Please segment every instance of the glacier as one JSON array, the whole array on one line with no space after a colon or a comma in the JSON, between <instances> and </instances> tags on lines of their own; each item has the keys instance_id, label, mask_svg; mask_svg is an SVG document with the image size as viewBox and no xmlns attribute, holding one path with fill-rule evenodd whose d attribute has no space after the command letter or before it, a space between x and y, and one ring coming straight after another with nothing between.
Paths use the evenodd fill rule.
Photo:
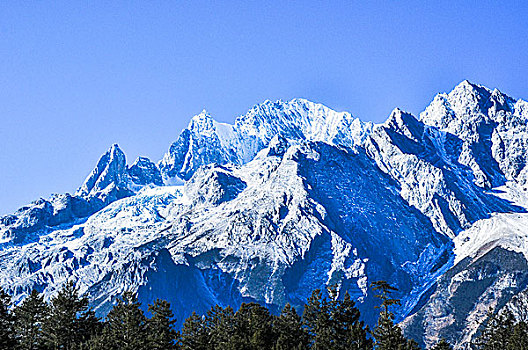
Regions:
<instances>
[{"instance_id":1,"label":"glacier","mask_svg":"<svg viewBox=\"0 0 528 350\"><path fill-rule=\"evenodd\" d=\"M465 80L448 93L438 94L419 117L396 108L384 123L376 124L362 121L346 112L337 112L325 106L302 99L260 103L230 124L216 122L205 110L194 117L158 163L141 156L128 166L124 152L114 144L102 157L76 193L42 198L0 219L0 283L19 303L34 288L49 298L67 281L73 280L100 316L105 315L123 290L135 291L144 305L156 298L168 299L180 324L192 311L203 312L215 304L237 306L244 301L256 301L277 311L288 302L300 308L313 289L336 283L340 292L347 291L356 299L366 321L372 324L376 318L375 300L367 285L383 278L398 288L402 304L396 314L405 331L426 346L445 336L461 349L475 334L489 307L510 307L511 301L528 290L528 273L523 270L528 258L528 193L528 103Z\"/></svg>"}]
</instances>

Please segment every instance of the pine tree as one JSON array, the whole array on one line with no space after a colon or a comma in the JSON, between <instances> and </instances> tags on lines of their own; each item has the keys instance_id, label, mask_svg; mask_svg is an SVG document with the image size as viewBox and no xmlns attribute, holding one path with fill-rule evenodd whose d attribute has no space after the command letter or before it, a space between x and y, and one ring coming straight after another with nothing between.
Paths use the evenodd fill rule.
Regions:
<instances>
[{"instance_id":1,"label":"pine tree","mask_svg":"<svg viewBox=\"0 0 528 350\"><path fill-rule=\"evenodd\" d=\"M78 291L73 282L69 282L65 286L56 296L52 298L49 307L49 317L45 318L42 325L43 337L48 348L53 349L69 350L74 349L80 344L90 338L91 335L86 333L86 329L84 321L89 315L90 311L88 308L88 300L79 296Z\"/></svg>"},{"instance_id":2,"label":"pine tree","mask_svg":"<svg viewBox=\"0 0 528 350\"><path fill-rule=\"evenodd\" d=\"M147 338L147 320L134 293L130 292L125 292L108 314L103 332L104 338L110 349L121 350L145 350L149 349Z\"/></svg>"},{"instance_id":3,"label":"pine tree","mask_svg":"<svg viewBox=\"0 0 528 350\"><path fill-rule=\"evenodd\" d=\"M350 327L348 332L349 334L347 342L346 349L351 350L369 350L373 349L373 340L368 336L369 330L367 326L365 326L363 321L361 321L356 323Z\"/></svg>"},{"instance_id":4,"label":"pine tree","mask_svg":"<svg viewBox=\"0 0 528 350\"><path fill-rule=\"evenodd\" d=\"M206 330L209 336L209 341L207 348L211 350L218 349L226 349L232 337L235 333L235 328L234 313L233 309L229 306L225 308L215 305L208 311L204 321Z\"/></svg>"},{"instance_id":5,"label":"pine tree","mask_svg":"<svg viewBox=\"0 0 528 350\"><path fill-rule=\"evenodd\" d=\"M342 300L338 299L338 291L336 285L331 285L327 290L329 298L323 297L319 290L314 291L305 306L303 317L303 324L310 338L310 345L312 349L340 350L343 349L359 349L364 350L372 349L372 341L367 335L369 330L360 319L360 314L349 294L346 292Z\"/></svg>"},{"instance_id":6,"label":"pine tree","mask_svg":"<svg viewBox=\"0 0 528 350\"><path fill-rule=\"evenodd\" d=\"M78 348L83 350L89 348L88 344L91 339L102 335L103 327L103 323L101 323L100 319L96 317L95 313L92 309L88 309L88 310L80 315L78 319L78 323L79 339Z\"/></svg>"},{"instance_id":7,"label":"pine tree","mask_svg":"<svg viewBox=\"0 0 528 350\"><path fill-rule=\"evenodd\" d=\"M175 321L174 316L171 310L170 305L167 301L158 299L156 299L153 304L149 305L148 310L153 316L148 320L148 336L150 348L154 350L167 350L176 349L175 341L177 337L177 333L174 328Z\"/></svg>"},{"instance_id":8,"label":"pine tree","mask_svg":"<svg viewBox=\"0 0 528 350\"><path fill-rule=\"evenodd\" d=\"M387 313L384 310L380 312L380 316L376 325L373 332L373 337L374 335L376 349L383 350L390 350L401 349L407 347L407 341L403 335L401 330L398 326L394 324L393 320L394 316L391 312Z\"/></svg>"},{"instance_id":9,"label":"pine tree","mask_svg":"<svg viewBox=\"0 0 528 350\"><path fill-rule=\"evenodd\" d=\"M11 303L11 298L4 290L0 290L0 349L11 349L15 348L16 344L15 334L14 329L14 318L12 314L9 310Z\"/></svg>"},{"instance_id":10,"label":"pine tree","mask_svg":"<svg viewBox=\"0 0 528 350\"><path fill-rule=\"evenodd\" d=\"M421 349L417 342L412 339L408 339L404 347L405 350L421 350Z\"/></svg>"},{"instance_id":11,"label":"pine tree","mask_svg":"<svg viewBox=\"0 0 528 350\"><path fill-rule=\"evenodd\" d=\"M333 336L331 330L331 324L328 300L322 296L321 290L317 289L312 292L304 308L302 319L304 328L309 336L309 341L310 349L317 350L328 350L332 349L332 342Z\"/></svg>"},{"instance_id":12,"label":"pine tree","mask_svg":"<svg viewBox=\"0 0 528 350\"><path fill-rule=\"evenodd\" d=\"M186 319L183 325L181 330L180 341L180 348L183 350L208 350L209 346L209 338L203 317L193 312L190 317Z\"/></svg>"},{"instance_id":13,"label":"pine tree","mask_svg":"<svg viewBox=\"0 0 528 350\"><path fill-rule=\"evenodd\" d=\"M400 305L400 301L391 297L391 294L398 290L385 281L376 281L371 284L372 289L379 292L381 294L374 295L382 301L380 308L382 309L377 324L374 329L373 334L375 341L375 348L381 350L397 350L410 348L411 350L414 345L412 342L408 342L403 335L401 330L398 326L394 324L394 314L390 311L389 307L396 305Z\"/></svg>"},{"instance_id":14,"label":"pine tree","mask_svg":"<svg viewBox=\"0 0 528 350\"><path fill-rule=\"evenodd\" d=\"M243 303L235 314L234 319L234 333L227 345L226 349L233 350L265 350L272 349L275 342L275 336L273 330L273 319L268 309L256 303Z\"/></svg>"},{"instance_id":15,"label":"pine tree","mask_svg":"<svg viewBox=\"0 0 528 350\"><path fill-rule=\"evenodd\" d=\"M516 324L513 328L513 331L510 337L508 346L507 350L528 350L528 323L521 321Z\"/></svg>"},{"instance_id":16,"label":"pine tree","mask_svg":"<svg viewBox=\"0 0 528 350\"><path fill-rule=\"evenodd\" d=\"M507 349L509 345L511 335L512 337L515 320L511 312L507 311L499 314L495 313L490 310L488 313L488 318L485 327L480 336L477 340L476 343L478 349L486 350Z\"/></svg>"},{"instance_id":17,"label":"pine tree","mask_svg":"<svg viewBox=\"0 0 528 350\"><path fill-rule=\"evenodd\" d=\"M398 291L398 289L392 286L385 281L376 281L371 284L371 288L375 291L379 291L380 294L374 296L382 301L381 306L377 308L383 308L384 314L389 314L389 307L396 305L401 305L399 299L391 298L391 293Z\"/></svg>"},{"instance_id":18,"label":"pine tree","mask_svg":"<svg viewBox=\"0 0 528 350\"><path fill-rule=\"evenodd\" d=\"M367 329L362 321L359 320L360 314L349 294L346 291L342 300L337 300L337 294L332 293L334 298L330 304L331 308L331 318L334 337L333 341L334 345L333 349L340 349L347 350L354 349L363 350L372 349L372 340L367 337Z\"/></svg>"},{"instance_id":19,"label":"pine tree","mask_svg":"<svg viewBox=\"0 0 528 350\"><path fill-rule=\"evenodd\" d=\"M453 348L445 339L441 339L432 349L433 350L453 350Z\"/></svg>"},{"instance_id":20,"label":"pine tree","mask_svg":"<svg viewBox=\"0 0 528 350\"><path fill-rule=\"evenodd\" d=\"M29 296L18 306L14 309L15 321L15 331L18 342L18 349L25 350L39 350L44 348L44 341L42 333L42 323L48 315L48 307L43 298L36 290L33 290Z\"/></svg>"},{"instance_id":21,"label":"pine tree","mask_svg":"<svg viewBox=\"0 0 528 350\"><path fill-rule=\"evenodd\" d=\"M92 337L86 342L81 346L80 350L112 350L109 345L103 334L99 334Z\"/></svg>"},{"instance_id":22,"label":"pine tree","mask_svg":"<svg viewBox=\"0 0 528 350\"><path fill-rule=\"evenodd\" d=\"M307 349L308 343L308 336L302 327L301 318L290 304L287 304L283 309L280 315L276 317L273 325L277 338L274 349L277 350L300 350Z\"/></svg>"}]
</instances>

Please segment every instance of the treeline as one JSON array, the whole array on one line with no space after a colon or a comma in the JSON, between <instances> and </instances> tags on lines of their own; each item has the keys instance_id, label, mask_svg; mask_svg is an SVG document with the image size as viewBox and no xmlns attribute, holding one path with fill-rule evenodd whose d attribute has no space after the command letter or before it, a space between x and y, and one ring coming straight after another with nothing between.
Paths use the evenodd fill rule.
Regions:
<instances>
[{"instance_id":1,"label":"treeline","mask_svg":"<svg viewBox=\"0 0 528 350\"><path fill-rule=\"evenodd\" d=\"M489 350L501 349L506 350L528 350L528 325L527 320L519 321L516 320L511 311L505 310L504 312L497 314L490 311L488 314L488 319L480 336L475 343L475 348ZM524 313L528 312L526 305L522 305L523 311Z\"/></svg>"},{"instance_id":2,"label":"treeline","mask_svg":"<svg viewBox=\"0 0 528 350\"><path fill-rule=\"evenodd\" d=\"M146 316L133 293L126 292L122 295L104 320L99 320L88 306L88 300L80 295L72 283L68 284L47 303L40 294L34 291L19 306L11 307L11 298L5 293L0 291L0 349L49 350L251 350L373 350L408 350L421 349L416 342L404 336L399 326L395 324L391 308L399 304L399 300L390 296L396 289L383 281L372 283L372 289L380 300L379 320L372 330L360 320L360 313L347 292L339 299L336 287L329 287L324 296L320 290L315 290L307 301L301 316L290 305L286 305L278 317L272 314L267 308L255 303L243 303L236 312L230 307L213 306L205 315L192 314L184 323L179 332L175 330L175 320L168 301L158 300L147 306L150 317ZM515 323L512 314L502 315L490 315L490 320L475 345L475 349L528 349L527 326L524 322ZM446 341L442 340L432 348L436 350L453 349Z\"/></svg>"}]
</instances>

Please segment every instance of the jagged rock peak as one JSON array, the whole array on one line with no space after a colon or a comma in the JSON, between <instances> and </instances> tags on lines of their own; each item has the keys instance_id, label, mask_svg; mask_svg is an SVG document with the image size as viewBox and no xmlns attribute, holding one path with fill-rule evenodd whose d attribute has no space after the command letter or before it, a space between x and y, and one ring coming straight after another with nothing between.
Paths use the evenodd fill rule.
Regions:
<instances>
[{"instance_id":1,"label":"jagged rock peak","mask_svg":"<svg viewBox=\"0 0 528 350\"><path fill-rule=\"evenodd\" d=\"M101 200L105 205L115 200L126 197L135 193L145 185L150 184L161 186L163 182L160 170L152 161L145 157L140 157L129 167L127 167L126 157L124 153L117 144L113 144L110 148L99 160L97 165L78 190L76 195L89 200L94 199Z\"/></svg>"},{"instance_id":2,"label":"jagged rock peak","mask_svg":"<svg viewBox=\"0 0 528 350\"><path fill-rule=\"evenodd\" d=\"M287 140L299 140L322 141L327 143L349 147L353 147L360 144L372 130L373 124L363 122L346 112L337 112L321 104L311 102L304 99L294 99L286 102L280 100L273 102L267 100L260 104L256 105L244 115L237 117L233 124L220 123L212 119L208 113L204 112L192 118L187 129L183 131L160 162L159 166L165 179L169 182L176 177L181 179L188 180L200 166L211 163L222 164L244 164L252 160L259 151L267 147L273 138L279 134Z\"/></svg>"},{"instance_id":3,"label":"jagged rock peak","mask_svg":"<svg viewBox=\"0 0 528 350\"><path fill-rule=\"evenodd\" d=\"M267 151L268 149L267 155L270 156L283 156L287 150L289 146L289 143L287 139L283 136L279 134L278 134L271 140L268 146Z\"/></svg>"},{"instance_id":4,"label":"jagged rock peak","mask_svg":"<svg viewBox=\"0 0 528 350\"><path fill-rule=\"evenodd\" d=\"M76 194L85 197L96 197L108 187L113 184L118 185L126 182L126 157L124 153L117 144L113 144L110 148L99 160L96 166L78 190Z\"/></svg>"},{"instance_id":5,"label":"jagged rock peak","mask_svg":"<svg viewBox=\"0 0 528 350\"><path fill-rule=\"evenodd\" d=\"M484 86L472 83L468 80L464 80L448 93L443 93L437 94L429 106L420 115L420 119L423 123L452 131L459 131L460 125L493 119L498 111L503 110L509 112L513 110L516 103L515 99L503 93L497 89L492 90Z\"/></svg>"},{"instance_id":6,"label":"jagged rock peak","mask_svg":"<svg viewBox=\"0 0 528 350\"><path fill-rule=\"evenodd\" d=\"M139 156L135 161L127 170L127 172L133 182L138 185L142 185L153 184L158 186L162 186L163 182L160 170L149 158Z\"/></svg>"},{"instance_id":7,"label":"jagged rock peak","mask_svg":"<svg viewBox=\"0 0 528 350\"><path fill-rule=\"evenodd\" d=\"M261 103L230 125L214 121L206 111L194 117L160 164L164 178L174 176L188 181L170 186L144 186L160 183L160 170L148 158L140 157L127 168L124 153L115 145L103 156L76 196L63 195L28 205L12 215L0 218L0 286L14 295L18 304L31 289L39 287L49 299L65 279L78 278L80 287L100 316L105 316L120 290L134 290L144 304L159 297L170 301L179 320L184 320L191 311L205 312L213 305L236 305L251 300L271 305L278 310L287 302L301 307L311 290L336 283L342 291L348 290L371 325L376 321L375 299L368 289L370 281L384 279L401 290L402 307L395 310L396 321L421 309L413 324L420 328L418 335L453 334L456 338L467 320L482 320L490 302L509 297L514 289L527 291L526 263L521 255L502 252L475 259L473 255L496 247L522 252L527 258L528 197L526 190L528 183L528 103L465 81L448 94L437 95L422 121L396 108L385 123L373 126L345 113L302 99ZM444 305L460 324L442 317Z\"/></svg>"},{"instance_id":8,"label":"jagged rock peak","mask_svg":"<svg viewBox=\"0 0 528 350\"><path fill-rule=\"evenodd\" d=\"M188 128L194 132L199 133L203 133L214 129L215 122L209 113L203 108L202 112L192 117L189 123Z\"/></svg>"},{"instance_id":9,"label":"jagged rock peak","mask_svg":"<svg viewBox=\"0 0 528 350\"><path fill-rule=\"evenodd\" d=\"M389 127L397 127L401 128L403 125L416 122L416 118L410 113L402 110L398 108L393 109L393 110L384 124Z\"/></svg>"}]
</instances>

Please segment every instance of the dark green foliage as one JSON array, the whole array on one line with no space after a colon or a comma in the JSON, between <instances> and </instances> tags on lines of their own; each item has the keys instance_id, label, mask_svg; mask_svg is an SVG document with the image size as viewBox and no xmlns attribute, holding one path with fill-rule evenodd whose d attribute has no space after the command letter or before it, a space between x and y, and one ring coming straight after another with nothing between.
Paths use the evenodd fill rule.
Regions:
<instances>
[{"instance_id":1,"label":"dark green foliage","mask_svg":"<svg viewBox=\"0 0 528 350\"><path fill-rule=\"evenodd\" d=\"M305 306L303 317L303 323L309 338L309 344L311 349L326 349L330 350L351 349L372 349L372 341L367 336L367 329L362 321L359 320L360 314L350 296L346 292L343 299L339 301L336 286L331 286L328 290L329 298L324 298L320 290L315 290L312 294Z\"/></svg>"},{"instance_id":2,"label":"dark green foliage","mask_svg":"<svg viewBox=\"0 0 528 350\"><path fill-rule=\"evenodd\" d=\"M80 315L78 321L78 329L80 342L78 348L82 349L86 348L86 344L93 338L101 335L103 329L103 325L100 321L96 316L93 310L90 309Z\"/></svg>"},{"instance_id":3,"label":"dark green foliage","mask_svg":"<svg viewBox=\"0 0 528 350\"><path fill-rule=\"evenodd\" d=\"M513 328L510 338L507 350L528 350L528 323L524 322L518 322Z\"/></svg>"},{"instance_id":4,"label":"dark green foliage","mask_svg":"<svg viewBox=\"0 0 528 350\"><path fill-rule=\"evenodd\" d=\"M37 291L33 290L29 296L18 306L14 309L15 321L15 331L18 344L17 348L25 350L39 350L44 348L44 341L42 333L42 324L48 316L48 307L43 298Z\"/></svg>"},{"instance_id":5,"label":"dark green foliage","mask_svg":"<svg viewBox=\"0 0 528 350\"><path fill-rule=\"evenodd\" d=\"M47 305L40 294L35 291L10 312L11 298L0 290L0 349L43 350L260 350L420 350L418 344L413 340L405 338L399 326L395 324L391 307L399 304L399 300L392 297L392 293L398 290L381 280L371 285L381 302L379 319L373 332L360 319L360 312L347 292L340 299L337 286L328 287L326 296L319 290L315 290L307 301L302 318L289 303L278 316L273 316L267 308L255 303L243 303L237 313L230 307L213 306L204 316L193 313L184 323L180 334L174 329L175 321L169 303L162 300L156 300L149 306L150 320L145 316L135 295L128 292L124 293L109 313L105 321L99 320L89 308L87 299L80 297L73 283L68 283ZM480 337L473 346L478 350L528 350L528 325L525 320L517 322L510 312L505 311L497 314L490 312ZM441 340L431 350L453 350L446 340ZM517 316L523 315L526 310L516 308Z\"/></svg>"},{"instance_id":6,"label":"dark green foliage","mask_svg":"<svg viewBox=\"0 0 528 350\"><path fill-rule=\"evenodd\" d=\"M81 344L89 340L95 330L95 324L98 323L93 313L88 308L88 300L79 296L77 289L71 281L65 285L51 301L49 307L49 315L43 320L42 325L43 338L48 349L62 349L66 350L75 349Z\"/></svg>"},{"instance_id":7,"label":"dark green foliage","mask_svg":"<svg viewBox=\"0 0 528 350\"><path fill-rule=\"evenodd\" d=\"M209 310L205 318L205 322L206 332L209 334L208 349L226 349L229 345L232 336L235 332L235 328L234 313L233 309L229 306L225 308L216 305Z\"/></svg>"},{"instance_id":8,"label":"dark green foliage","mask_svg":"<svg viewBox=\"0 0 528 350\"><path fill-rule=\"evenodd\" d=\"M243 303L238 311L234 315L234 331L226 347L226 350L265 350L272 349L274 342L273 318L268 309L256 303Z\"/></svg>"},{"instance_id":9,"label":"dark green foliage","mask_svg":"<svg viewBox=\"0 0 528 350\"><path fill-rule=\"evenodd\" d=\"M488 319L485 327L477 341L477 348L484 350L507 349L509 344L511 334L512 334L515 321L512 314L508 312L496 314L491 311L488 314Z\"/></svg>"},{"instance_id":10,"label":"dark green foliage","mask_svg":"<svg viewBox=\"0 0 528 350\"><path fill-rule=\"evenodd\" d=\"M373 332L373 335L375 339L375 348L381 350L385 350L404 349L408 346L407 341L403 335L401 330L399 326L395 325L393 321L394 315L389 312L382 311Z\"/></svg>"},{"instance_id":11,"label":"dark green foliage","mask_svg":"<svg viewBox=\"0 0 528 350\"><path fill-rule=\"evenodd\" d=\"M359 349L363 350L372 349L372 340L367 337L367 333L368 331L363 322L359 320L360 316L360 312L355 306L355 302L351 300L350 295L346 291L344 297L342 300L333 299L331 303L332 323L335 334L334 349Z\"/></svg>"},{"instance_id":12,"label":"dark green foliage","mask_svg":"<svg viewBox=\"0 0 528 350\"><path fill-rule=\"evenodd\" d=\"M390 311L389 307L400 304L399 300L391 297L393 292L398 290L384 281L378 281L371 284L371 288L380 294L374 295L382 301L380 308L382 308L378 321L374 329L373 334L375 341L375 348L381 350L417 349L417 344L413 341L408 341L403 335L399 326L394 324L394 314Z\"/></svg>"},{"instance_id":13,"label":"dark green foliage","mask_svg":"<svg viewBox=\"0 0 528 350\"><path fill-rule=\"evenodd\" d=\"M287 304L283 309L280 315L274 320L274 327L276 335L275 350L297 350L306 349L308 344L308 336L302 327L301 318L290 304Z\"/></svg>"},{"instance_id":14,"label":"dark green foliage","mask_svg":"<svg viewBox=\"0 0 528 350\"><path fill-rule=\"evenodd\" d=\"M503 349L508 350L528 350L528 326L526 322L522 321L517 323L512 313L506 310L504 312L498 313L489 312L487 321L483 330L480 336L474 344L476 349L487 350ZM527 310L519 310L525 312Z\"/></svg>"},{"instance_id":15,"label":"dark green foliage","mask_svg":"<svg viewBox=\"0 0 528 350\"><path fill-rule=\"evenodd\" d=\"M125 292L114 307L108 314L103 332L103 337L109 349L116 350L149 350L147 326L147 319L142 311L135 295L130 292Z\"/></svg>"},{"instance_id":16,"label":"dark green foliage","mask_svg":"<svg viewBox=\"0 0 528 350\"><path fill-rule=\"evenodd\" d=\"M346 349L361 350L369 350L373 349L373 340L368 336L369 332L368 327L365 327L363 321L361 321L356 323L349 328L347 341L346 344Z\"/></svg>"},{"instance_id":17,"label":"dark green foliage","mask_svg":"<svg viewBox=\"0 0 528 350\"><path fill-rule=\"evenodd\" d=\"M204 322L203 317L193 312L191 316L185 320L181 330L180 343L182 350L205 350L209 349L209 338L207 329Z\"/></svg>"},{"instance_id":18,"label":"dark green foliage","mask_svg":"<svg viewBox=\"0 0 528 350\"><path fill-rule=\"evenodd\" d=\"M396 305L400 305L400 299L391 298L392 293L398 291L398 289L392 286L386 281L376 281L371 283L371 288L381 294L376 294L375 297L381 299L382 303L380 307L384 309L385 314L389 314L389 307Z\"/></svg>"},{"instance_id":19,"label":"dark green foliage","mask_svg":"<svg viewBox=\"0 0 528 350\"><path fill-rule=\"evenodd\" d=\"M174 316L171 310L170 305L167 301L157 299L150 305L148 309L152 316L147 322L148 328L148 338L151 350L167 350L176 349L175 343L178 335L174 328L175 321Z\"/></svg>"},{"instance_id":20,"label":"dark green foliage","mask_svg":"<svg viewBox=\"0 0 528 350\"><path fill-rule=\"evenodd\" d=\"M309 336L310 342L310 348L316 350L331 349L331 341L332 335L330 332L329 307L327 299L322 297L322 292L318 289L313 291L305 306L303 314L303 324Z\"/></svg>"},{"instance_id":21,"label":"dark green foliage","mask_svg":"<svg viewBox=\"0 0 528 350\"><path fill-rule=\"evenodd\" d=\"M417 342L411 339L408 339L404 347L405 350L419 350L421 349Z\"/></svg>"},{"instance_id":22,"label":"dark green foliage","mask_svg":"<svg viewBox=\"0 0 528 350\"><path fill-rule=\"evenodd\" d=\"M9 308L11 305L11 297L4 291L0 289L0 349L11 349L15 348L16 344L14 328L14 318L12 314L9 310Z\"/></svg>"},{"instance_id":23,"label":"dark green foliage","mask_svg":"<svg viewBox=\"0 0 528 350\"><path fill-rule=\"evenodd\" d=\"M97 335L93 337L89 340L89 341L83 344L80 348L80 350L105 350L109 349L108 343L106 342L105 338L101 335Z\"/></svg>"},{"instance_id":24,"label":"dark green foliage","mask_svg":"<svg viewBox=\"0 0 528 350\"><path fill-rule=\"evenodd\" d=\"M453 350L453 347L444 339L440 340L432 349L433 350Z\"/></svg>"}]
</instances>

